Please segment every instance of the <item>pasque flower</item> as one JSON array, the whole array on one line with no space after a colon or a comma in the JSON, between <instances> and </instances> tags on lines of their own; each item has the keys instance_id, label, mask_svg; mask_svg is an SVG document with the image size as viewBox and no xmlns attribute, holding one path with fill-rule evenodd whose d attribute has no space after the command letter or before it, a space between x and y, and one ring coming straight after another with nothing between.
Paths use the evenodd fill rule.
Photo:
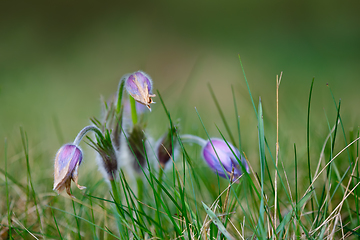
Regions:
<instances>
[{"instance_id":1,"label":"pasque flower","mask_svg":"<svg viewBox=\"0 0 360 240\"><path fill-rule=\"evenodd\" d=\"M65 188L67 193L71 196L70 190L71 184L71 180L73 180L79 189L84 189L85 187L78 185L78 168L82 161L83 155L81 150L78 145L86 134L90 131L94 131L96 134L96 144L93 140L89 139L93 144L92 147L100 153L103 158L103 162L102 166L105 170L107 174L110 181L116 173L117 167L116 157L114 157L114 149L111 142L109 131L106 132L105 137L98 127L90 125L85 127L80 131L72 144L66 144L60 148L56 155L54 167L54 186L53 190L55 190L59 193Z\"/></svg>"},{"instance_id":2,"label":"pasque flower","mask_svg":"<svg viewBox=\"0 0 360 240\"><path fill-rule=\"evenodd\" d=\"M125 87L128 93L138 102L143 104L147 106L150 111L151 109L150 104L153 103L152 97L155 97L156 95L152 93L152 81L149 75L141 71L137 71L137 72L127 75L125 75Z\"/></svg>"},{"instance_id":3,"label":"pasque flower","mask_svg":"<svg viewBox=\"0 0 360 240\"><path fill-rule=\"evenodd\" d=\"M54 173L54 186L53 190L57 190L59 194L65 187L67 193L72 196L70 192L71 180L73 180L79 189L84 189L85 187L78 185L78 168L82 161L82 153L81 149L77 146L73 144L66 144L61 147L57 153L55 160Z\"/></svg>"},{"instance_id":4,"label":"pasque flower","mask_svg":"<svg viewBox=\"0 0 360 240\"><path fill-rule=\"evenodd\" d=\"M226 174L229 178L233 168L234 170L234 178L241 176L244 170L248 171L249 168L245 159L235 147L229 143L227 143L221 139L212 138L211 141L207 141L205 145L202 150L202 156L206 162L214 172L219 174L219 176L226 178ZM240 162L242 166L238 163Z\"/></svg>"},{"instance_id":5,"label":"pasque flower","mask_svg":"<svg viewBox=\"0 0 360 240\"><path fill-rule=\"evenodd\" d=\"M197 136L191 135L182 135L181 138L183 142L195 143L202 146L202 156L205 161L214 172L219 174L219 176L226 178L230 178L232 170L233 172L233 176L235 179L242 175L244 171L249 172L249 167L244 156L231 144L221 139L215 138L211 138L211 140L205 140Z\"/></svg>"}]
</instances>

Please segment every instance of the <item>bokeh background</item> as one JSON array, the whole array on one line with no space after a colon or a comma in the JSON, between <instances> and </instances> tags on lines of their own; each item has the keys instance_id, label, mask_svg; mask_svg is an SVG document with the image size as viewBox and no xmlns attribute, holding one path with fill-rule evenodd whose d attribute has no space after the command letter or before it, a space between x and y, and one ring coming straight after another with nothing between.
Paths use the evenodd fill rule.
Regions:
<instances>
[{"instance_id":1,"label":"bokeh background","mask_svg":"<svg viewBox=\"0 0 360 240\"><path fill-rule=\"evenodd\" d=\"M256 105L260 95L263 100L267 132L275 133L275 76L284 71L280 91L280 120L282 140L304 144L308 95L312 78L315 77L311 122L314 126L312 134L325 136L328 132L327 117L332 125L337 115L327 82L331 88L337 101L342 98L341 111L347 131L351 128L357 129L360 110L360 3L356 1L222 1L186 1L134 1L111 3L92 1L71 1L31 2L25 3L5 1L0 2L0 133L1 143L6 138L10 146L21 146L19 130L20 125L27 131L31 145L52 156L61 144L72 141L80 129L89 123L89 117L100 116L101 96L106 99L116 92L119 79L124 74L141 69L152 76L155 90L159 90L174 119L179 119L183 131L205 135L194 108L198 109L211 135L220 136L215 125L226 132L208 89L210 82L232 129L236 130L235 118L231 85L234 89L242 128L243 149L247 152L257 152L257 137L256 120L237 54L240 54ZM168 123L159 99L155 98L156 103L150 116L149 131L156 139L166 128Z\"/></svg>"}]
</instances>

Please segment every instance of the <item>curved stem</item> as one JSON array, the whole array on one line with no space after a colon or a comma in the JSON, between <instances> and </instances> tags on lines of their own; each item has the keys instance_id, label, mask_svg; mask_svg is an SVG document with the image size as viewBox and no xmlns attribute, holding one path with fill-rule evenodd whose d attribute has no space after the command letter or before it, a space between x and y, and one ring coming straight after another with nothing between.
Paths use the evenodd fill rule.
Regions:
<instances>
[{"instance_id":1,"label":"curved stem","mask_svg":"<svg viewBox=\"0 0 360 240\"><path fill-rule=\"evenodd\" d=\"M201 146L202 147L204 147L206 145L207 141L197 136L192 135L188 134L184 134L186 135L181 135L180 137L183 142L188 143L195 143Z\"/></svg>"},{"instance_id":2,"label":"curved stem","mask_svg":"<svg viewBox=\"0 0 360 240\"><path fill-rule=\"evenodd\" d=\"M74 145L78 146L82 139L87 133L87 132L92 131L93 131L97 134L101 136L103 135L99 128L95 127L97 126L89 125L91 126L87 126L82 129L78 134L75 139L73 143Z\"/></svg>"}]
</instances>

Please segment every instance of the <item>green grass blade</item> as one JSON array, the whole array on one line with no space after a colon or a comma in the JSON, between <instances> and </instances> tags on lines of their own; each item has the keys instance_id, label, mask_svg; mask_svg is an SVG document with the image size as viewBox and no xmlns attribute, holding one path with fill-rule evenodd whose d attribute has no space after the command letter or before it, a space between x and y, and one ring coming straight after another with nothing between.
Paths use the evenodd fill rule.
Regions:
<instances>
[{"instance_id":1,"label":"green grass blade","mask_svg":"<svg viewBox=\"0 0 360 240\"><path fill-rule=\"evenodd\" d=\"M117 239L122 239L120 238L108 230L109 229L103 228L97 225L86 219L71 213L65 211L61 209L48 205L45 206L48 207L52 209L56 210L65 214L67 214L72 216L76 218L78 218L87 223L107 233Z\"/></svg>"},{"instance_id":2,"label":"green grass blade","mask_svg":"<svg viewBox=\"0 0 360 240\"><path fill-rule=\"evenodd\" d=\"M9 193L8 176L8 172L7 165L8 167L7 156L7 139L5 139L4 147L4 151L5 155L4 154L5 166L5 175L6 199L7 212L8 224L8 235L11 236L12 236L12 230L11 232L12 227L11 220L11 215L10 202Z\"/></svg>"},{"instance_id":3,"label":"green grass blade","mask_svg":"<svg viewBox=\"0 0 360 240\"><path fill-rule=\"evenodd\" d=\"M63 239L58 225L56 218L53 211L53 208L49 208L51 209L51 211L54 221L55 225L60 238L61 239Z\"/></svg>"},{"instance_id":4,"label":"green grass blade","mask_svg":"<svg viewBox=\"0 0 360 240\"><path fill-rule=\"evenodd\" d=\"M340 124L342 129L344 141L345 142L345 146L349 145L347 140L345 131L342 119L340 115L339 116ZM328 84L327 85L330 91L330 93L332 97L336 111L339 111L336 100L335 99L334 95L332 91L332 90ZM347 151L349 163L351 163L351 160L350 153L349 149L345 150Z\"/></svg>"},{"instance_id":5,"label":"green grass blade","mask_svg":"<svg viewBox=\"0 0 360 240\"><path fill-rule=\"evenodd\" d=\"M231 131L229 126L227 122L223 112L217 99L214 93L210 84L211 83L208 83L208 87L211 95L222 120L226 130L230 138L231 142L234 146L238 146L237 145Z\"/></svg>"},{"instance_id":6,"label":"green grass blade","mask_svg":"<svg viewBox=\"0 0 360 240\"><path fill-rule=\"evenodd\" d=\"M122 104L122 98L124 90L125 80L126 79L122 78L121 77L120 82L118 87L118 91L117 96L118 97L117 101L116 110L117 114L119 114L121 110Z\"/></svg>"},{"instance_id":7,"label":"green grass blade","mask_svg":"<svg viewBox=\"0 0 360 240\"><path fill-rule=\"evenodd\" d=\"M29 158L29 151L27 134L26 133L23 129L24 128L20 128L20 132L22 141L23 148L25 156L27 172L27 182L29 186L30 184L30 189L28 189L28 193L30 196L30 190L32 196L36 211L40 232L43 233L41 217L39 212L36 195L32 180L30 165Z\"/></svg>"},{"instance_id":8,"label":"green grass blade","mask_svg":"<svg viewBox=\"0 0 360 240\"><path fill-rule=\"evenodd\" d=\"M297 156L296 145L294 142L294 153L295 169L295 202L298 202L298 165ZM295 211L298 218L299 216L299 210L296 206L296 210Z\"/></svg>"},{"instance_id":9,"label":"green grass blade","mask_svg":"<svg viewBox=\"0 0 360 240\"><path fill-rule=\"evenodd\" d=\"M258 117L258 116L255 104L251 93L247 78L246 77L246 76L242 62L240 56L240 54L238 55L240 63L244 77L247 87L250 97L254 110L256 117Z\"/></svg>"},{"instance_id":10,"label":"green grass blade","mask_svg":"<svg viewBox=\"0 0 360 240\"><path fill-rule=\"evenodd\" d=\"M218 218L214 212L203 202L202 203L204 208L206 212L212 220L212 221L217 227L226 238L232 240L234 239L226 229L222 223Z\"/></svg>"},{"instance_id":11,"label":"green grass blade","mask_svg":"<svg viewBox=\"0 0 360 240\"><path fill-rule=\"evenodd\" d=\"M356 209L357 221L357 225L360 226L360 208L359 204L360 194L359 188L356 188L355 195L355 203ZM354 185L358 184L360 178L359 177L359 163L357 163L356 168L357 166L356 173L356 180L357 180ZM359 142L357 142L356 148L356 152L357 160L359 157ZM358 138L359 138L360 132L358 128L357 137Z\"/></svg>"},{"instance_id":12,"label":"green grass blade","mask_svg":"<svg viewBox=\"0 0 360 240\"><path fill-rule=\"evenodd\" d=\"M17 182L16 178L9 174L9 172L6 172L6 170L0 168L0 171L5 177L6 175L8 182L9 180L18 187L25 193L26 193L27 189L27 188L18 181Z\"/></svg>"},{"instance_id":13,"label":"green grass blade","mask_svg":"<svg viewBox=\"0 0 360 240\"><path fill-rule=\"evenodd\" d=\"M259 238L264 239L266 238L265 223L264 216L265 212L264 197L264 188L265 166L265 142L264 129L263 114L262 107L261 98L259 98L258 117L258 126L259 148L260 164L261 176L260 182L261 190L261 197L260 204L259 219L257 227L259 231L258 234L257 232Z\"/></svg>"},{"instance_id":14,"label":"green grass blade","mask_svg":"<svg viewBox=\"0 0 360 240\"><path fill-rule=\"evenodd\" d=\"M241 154L242 151L241 142L240 125L240 117L238 113L236 101L235 97L234 90L233 86L231 86L233 98L235 114L237 126L238 134L239 148L238 148Z\"/></svg>"},{"instance_id":15,"label":"green grass blade","mask_svg":"<svg viewBox=\"0 0 360 240\"><path fill-rule=\"evenodd\" d=\"M81 239L80 226L79 220L80 218L76 212L75 203L73 199L72 201L72 205L74 213L74 215L73 215L75 219L77 230L78 235L78 239Z\"/></svg>"},{"instance_id":16,"label":"green grass blade","mask_svg":"<svg viewBox=\"0 0 360 240\"><path fill-rule=\"evenodd\" d=\"M54 128L55 128L56 135L58 139L59 144L62 145L64 143L64 139L60 124L57 116L55 114L52 119L53 119Z\"/></svg>"},{"instance_id":17,"label":"green grass blade","mask_svg":"<svg viewBox=\"0 0 360 240\"><path fill-rule=\"evenodd\" d=\"M309 98L308 103L307 122L307 155L308 167L308 171L309 185L313 184L312 183L311 165L310 164L311 160L310 159L310 111L312 92L314 83L314 79L313 77L312 82L310 88ZM311 199L311 205L312 215L313 221L315 217L314 212L314 206L313 199ZM314 187L310 188L313 189L313 188Z\"/></svg>"}]
</instances>

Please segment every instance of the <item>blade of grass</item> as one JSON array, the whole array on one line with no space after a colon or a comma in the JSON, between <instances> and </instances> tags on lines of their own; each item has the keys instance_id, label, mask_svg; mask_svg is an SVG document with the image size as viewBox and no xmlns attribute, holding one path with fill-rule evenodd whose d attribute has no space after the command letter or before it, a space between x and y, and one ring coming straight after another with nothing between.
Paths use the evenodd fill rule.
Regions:
<instances>
[{"instance_id":1,"label":"blade of grass","mask_svg":"<svg viewBox=\"0 0 360 240\"><path fill-rule=\"evenodd\" d=\"M308 170L308 174L309 182L310 186L312 183L311 168L310 161L311 163L310 156L310 110L312 93L314 82L314 78L313 78L311 83L309 97L308 104L307 123L307 152ZM311 204L312 216L313 220L315 219L314 210L314 206L313 199L311 199ZM311 189L313 189L312 186Z\"/></svg>"},{"instance_id":2,"label":"blade of grass","mask_svg":"<svg viewBox=\"0 0 360 240\"><path fill-rule=\"evenodd\" d=\"M81 239L80 226L80 225L79 221L80 217L79 218L76 212L75 203L73 199L72 201L72 208L73 206L74 215L73 215L75 219L77 230L78 235L78 239Z\"/></svg>"},{"instance_id":3,"label":"blade of grass","mask_svg":"<svg viewBox=\"0 0 360 240\"><path fill-rule=\"evenodd\" d=\"M95 217L93 209L92 198L88 198L89 200L90 207L91 219L92 223L96 224L95 223ZM93 237L95 240L99 240L99 239L96 233L96 229L93 225ZM53 212L53 209L50 210Z\"/></svg>"},{"instance_id":4,"label":"blade of grass","mask_svg":"<svg viewBox=\"0 0 360 240\"><path fill-rule=\"evenodd\" d=\"M8 181L10 180L10 181L18 187L19 187L19 189L25 193L26 193L27 189L26 187L22 185L19 181L15 180L17 179L8 173L10 172L6 172L6 170L0 168L0 172L5 176L6 176Z\"/></svg>"},{"instance_id":5,"label":"blade of grass","mask_svg":"<svg viewBox=\"0 0 360 240\"><path fill-rule=\"evenodd\" d=\"M296 210L299 209L305 205L308 201L313 193L313 189L312 191L308 192L295 206L292 211L287 214L283 220L279 225L277 228L276 232L278 233L283 230L288 223L295 214L296 217Z\"/></svg>"},{"instance_id":6,"label":"blade of grass","mask_svg":"<svg viewBox=\"0 0 360 240\"><path fill-rule=\"evenodd\" d=\"M359 201L360 193L358 188L357 187L355 194L355 203L356 209L357 221L357 225L360 226L360 212ZM356 174L356 178L357 180L355 186L358 182L359 184L359 163L357 166ZM359 157L359 143L357 143L356 148L356 159L360 158ZM360 132L358 128L357 137L358 138L359 138Z\"/></svg>"},{"instance_id":7,"label":"blade of grass","mask_svg":"<svg viewBox=\"0 0 360 240\"><path fill-rule=\"evenodd\" d=\"M335 128L333 137L331 145L331 153L329 157L329 161L327 162L330 162L332 158L332 154L334 151L335 143L337 132L338 124L339 120L340 112L341 101L339 101L339 106L337 109L337 115L335 123ZM323 211L324 212L321 212L322 208L320 207L319 207L317 212L315 224L315 228L317 227L319 222L322 222L323 219L326 218L327 208L326 206ZM332 185L331 184L331 170L332 164L328 164L326 175L326 178L328 182L328 186ZM326 192L326 185L324 185L322 191L321 198L320 196L319 206L321 206L324 204ZM330 190L331 189L327 190L330 191Z\"/></svg>"},{"instance_id":8,"label":"blade of grass","mask_svg":"<svg viewBox=\"0 0 360 240\"><path fill-rule=\"evenodd\" d=\"M236 101L234 91L234 89L232 85L231 86L233 98L234 107L236 120L237 124L238 136L239 146L238 150L239 148L240 154L242 151L241 142L240 125L240 117L238 113Z\"/></svg>"},{"instance_id":9,"label":"blade of grass","mask_svg":"<svg viewBox=\"0 0 360 240\"><path fill-rule=\"evenodd\" d=\"M45 206L48 207L52 209L56 210L62 213L73 216L73 217L78 218L87 223L107 233L117 239L122 239L120 238L108 230L97 225L86 219L81 217L68 212L58 208L48 205Z\"/></svg>"},{"instance_id":10,"label":"blade of grass","mask_svg":"<svg viewBox=\"0 0 360 240\"><path fill-rule=\"evenodd\" d=\"M58 139L59 144L62 145L64 143L64 139L60 124L57 116L55 115L53 115L53 122L56 134L56 135Z\"/></svg>"},{"instance_id":11,"label":"blade of grass","mask_svg":"<svg viewBox=\"0 0 360 240\"><path fill-rule=\"evenodd\" d=\"M53 208L49 208L51 209L51 211L54 221L55 225L60 238L61 239L63 239L58 225L55 215L53 211Z\"/></svg>"},{"instance_id":12,"label":"blade of grass","mask_svg":"<svg viewBox=\"0 0 360 240\"><path fill-rule=\"evenodd\" d=\"M342 129L344 141L345 141L345 145L349 144L348 143L345 132L341 116L339 115L340 124ZM330 84L326 84L328 87L330 91L330 93L332 97L336 111L339 111L336 100L335 99L334 95L330 86L328 85ZM347 151L349 163L351 163L351 160L349 148Z\"/></svg>"},{"instance_id":13,"label":"blade of grass","mask_svg":"<svg viewBox=\"0 0 360 240\"><path fill-rule=\"evenodd\" d=\"M238 54L238 56L242 70L244 77L247 87L250 97L254 110L256 116L258 116L255 104L251 93L247 78L246 77L246 76L242 62L240 56L240 54Z\"/></svg>"},{"instance_id":14,"label":"blade of grass","mask_svg":"<svg viewBox=\"0 0 360 240\"><path fill-rule=\"evenodd\" d=\"M30 197L30 191L31 189L31 194L33 198L33 200L35 207L38 221L41 234L42 233L43 233L42 221L40 215L37 202L35 190L32 182L32 178L31 173L29 159L29 153L28 140L26 132L22 129L24 128L20 128L20 133L22 141L23 148L25 156L27 171L27 182L29 186L30 184L30 190L28 187L28 193Z\"/></svg>"},{"instance_id":15,"label":"blade of grass","mask_svg":"<svg viewBox=\"0 0 360 240\"><path fill-rule=\"evenodd\" d=\"M222 223L217 217L215 213L203 202L202 203L204 208L206 212L212 220L212 221L222 233L227 239L231 239L232 240L234 239L226 229Z\"/></svg>"},{"instance_id":16,"label":"blade of grass","mask_svg":"<svg viewBox=\"0 0 360 240\"><path fill-rule=\"evenodd\" d=\"M262 107L261 98L259 98L258 117L258 126L259 148L260 164L261 182L261 194L260 207L258 224L257 226L258 230L257 234L259 238L264 239L266 239L265 225L264 216L265 212L264 197L264 188L265 166L265 140L264 131L263 114Z\"/></svg>"},{"instance_id":17,"label":"blade of grass","mask_svg":"<svg viewBox=\"0 0 360 240\"><path fill-rule=\"evenodd\" d=\"M221 166L223 171L225 172L225 169L222 163L223 162L221 162L216 150L213 145L210 137L200 116L200 115L197 110L197 108L195 108L197 114L200 121L207 136L211 144L214 151ZM240 202L237 195L236 196L235 190L231 188L231 190L235 196L238 202ZM225 176L226 178L229 184L230 183L231 183L229 178L226 174Z\"/></svg>"},{"instance_id":18,"label":"blade of grass","mask_svg":"<svg viewBox=\"0 0 360 240\"><path fill-rule=\"evenodd\" d=\"M274 225L275 227L277 226L276 209L277 211L278 201L278 197L277 178L277 174L279 154L279 88L281 81L282 76L282 72L281 71L280 78L279 78L277 74L276 78L276 159L275 163L276 169L274 175L275 180L274 181L275 187L275 191L274 210Z\"/></svg>"},{"instance_id":19,"label":"blade of grass","mask_svg":"<svg viewBox=\"0 0 360 240\"><path fill-rule=\"evenodd\" d=\"M118 91L117 96L118 97L117 101L116 110L117 114L119 114L121 110L122 104L122 99L124 86L125 84L124 78L123 76L120 80L118 87Z\"/></svg>"},{"instance_id":20,"label":"blade of grass","mask_svg":"<svg viewBox=\"0 0 360 240\"><path fill-rule=\"evenodd\" d=\"M9 228L8 233L11 239L12 234L11 213L10 204L9 193L8 176L8 172L7 165L8 167L7 158L7 140L5 137L4 149L4 153L5 153L4 157L5 163L5 178L6 196L6 202L7 210L8 230Z\"/></svg>"},{"instance_id":21,"label":"blade of grass","mask_svg":"<svg viewBox=\"0 0 360 240\"><path fill-rule=\"evenodd\" d=\"M154 194L155 203L157 203L158 202L164 209L169 218L173 225L177 235L181 235L181 232L179 227L175 222L170 211L165 204L162 199L157 193L155 186L154 181L157 181L156 176L149 170L150 179L147 175L144 170L142 166L140 164L140 168L150 186L151 187ZM129 143L129 141L125 134L124 130L122 127L122 131L124 134L125 138L130 150L135 158L137 158L136 157ZM148 165L149 167L150 165L147 157L146 150L146 149L144 149L145 151L145 155ZM165 188L160 184L163 190L163 192ZM176 203L175 199L173 202ZM159 209L156 210L159 212ZM159 184L158 181L157 184ZM180 206L179 209L181 209Z\"/></svg>"},{"instance_id":22,"label":"blade of grass","mask_svg":"<svg viewBox=\"0 0 360 240\"><path fill-rule=\"evenodd\" d=\"M222 120L226 130L230 138L232 144L236 147L237 145L234 138L232 134L229 126L224 115L219 103L214 93L210 84L211 83L208 83L208 87L211 95Z\"/></svg>"}]
</instances>

